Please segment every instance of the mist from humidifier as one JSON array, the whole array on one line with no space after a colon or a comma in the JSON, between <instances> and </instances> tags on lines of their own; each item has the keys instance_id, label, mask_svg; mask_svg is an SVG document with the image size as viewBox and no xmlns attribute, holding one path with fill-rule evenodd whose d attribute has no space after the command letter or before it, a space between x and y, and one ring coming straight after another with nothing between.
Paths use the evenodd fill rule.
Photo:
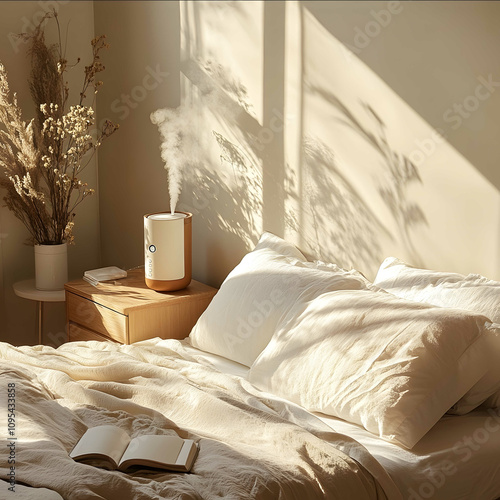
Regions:
<instances>
[{"instance_id":1,"label":"mist from humidifier","mask_svg":"<svg viewBox=\"0 0 500 500\"><path fill-rule=\"evenodd\" d=\"M162 142L160 147L161 151L161 156L168 174L168 187L170 199L170 210L173 215L181 192L184 167L189 156L189 135L183 131L188 131L192 120L191 112L182 106L175 109L166 108L158 110L151 114L151 121L158 126Z\"/></svg>"}]
</instances>

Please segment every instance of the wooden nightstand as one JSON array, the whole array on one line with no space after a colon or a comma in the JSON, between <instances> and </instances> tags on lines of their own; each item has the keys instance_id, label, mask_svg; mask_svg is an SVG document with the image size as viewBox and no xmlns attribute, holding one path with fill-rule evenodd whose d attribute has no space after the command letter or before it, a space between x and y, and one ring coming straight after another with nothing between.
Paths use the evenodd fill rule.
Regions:
<instances>
[{"instance_id":1,"label":"wooden nightstand","mask_svg":"<svg viewBox=\"0 0 500 500\"><path fill-rule=\"evenodd\" d=\"M150 289L145 285L143 269L137 269L128 272L127 278L117 280L112 284L99 284L96 288L81 279L69 282L65 286L67 313L67 328L69 341L92 340L112 340L120 343L127 344L155 337L181 339L187 337L199 317L206 308L217 291L216 289L193 280L187 288L176 292L157 292Z\"/></svg>"}]
</instances>

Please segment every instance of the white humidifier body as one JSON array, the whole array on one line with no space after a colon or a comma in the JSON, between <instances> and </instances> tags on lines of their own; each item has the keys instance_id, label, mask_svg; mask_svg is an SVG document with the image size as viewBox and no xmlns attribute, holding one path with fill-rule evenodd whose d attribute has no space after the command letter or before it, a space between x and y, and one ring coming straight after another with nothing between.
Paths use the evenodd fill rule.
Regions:
<instances>
[{"instance_id":1,"label":"white humidifier body","mask_svg":"<svg viewBox=\"0 0 500 500\"><path fill-rule=\"evenodd\" d=\"M145 282L148 287L157 291L175 291L187 287L191 281L192 263L192 214L185 212L161 212L144 215L145 270Z\"/></svg>"}]
</instances>

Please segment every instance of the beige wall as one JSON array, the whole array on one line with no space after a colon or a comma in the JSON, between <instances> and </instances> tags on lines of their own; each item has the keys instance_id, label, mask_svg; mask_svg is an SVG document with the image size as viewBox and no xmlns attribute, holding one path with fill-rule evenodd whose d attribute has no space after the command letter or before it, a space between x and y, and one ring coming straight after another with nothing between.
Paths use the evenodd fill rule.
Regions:
<instances>
[{"instance_id":1,"label":"beige wall","mask_svg":"<svg viewBox=\"0 0 500 500\"><path fill-rule=\"evenodd\" d=\"M105 33L111 46L110 55L106 61L107 80L98 99L98 117L106 116L120 124L120 128L113 140L103 146L99 152L100 209L103 265L117 265L126 269L143 264L143 214L167 209L166 173L162 166L159 149L160 143L156 127L151 123L150 115L153 110L165 106L177 106L179 102L179 10L177 2L135 1L120 2L110 1L95 2L95 33Z\"/></svg>"},{"instance_id":2,"label":"beige wall","mask_svg":"<svg viewBox=\"0 0 500 500\"><path fill-rule=\"evenodd\" d=\"M461 110L453 111L453 105L463 105L466 98L474 94L480 76L486 77L491 74L496 82L500 82L500 60L496 51L500 41L498 26L500 15L500 2L468 1L400 2L391 4L395 14L387 13L390 2L335 2L307 1L307 8L326 29L347 46L391 87L401 98L432 126L444 130L451 145L499 189L500 185L500 152L497 139L500 135L500 122L497 118L500 105L500 87L496 87L490 99L483 100L476 111ZM374 24L377 19L388 20L388 25L379 29ZM472 109L476 106L472 99L464 104Z\"/></svg>"},{"instance_id":3,"label":"beige wall","mask_svg":"<svg viewBox=\"0 0 500 500\"><path fill-rule=\"evenodd\" d=\"M131 266L142 263L142 213L168 209L164 171L159 156L157 130L149 123L149 114L159 107L176 105L180 98L184 115L183 133L197 146L182 152L186 165L184 187L178 208L194 212L194 276L216 286L266 229L295 241L309 256L357 267L372 278L383 258L391 253L420 265L500 277L498 266L499 222L498 170L500 93L496 86L479 89L481 100L473 98L482 78L500 81L497 22L500 18L500 4L491 2L180 2L181 31L180 96L178 92L177 13L176 2L99 2L96 6L96 26L105 28L121 55L107 64L114 81L99 102L99 110L111 109L112 103L141 84L149 68L158 64L172 75L145 96L123 120L119 138L100 154L101 235L104 263ZM478 107L461 118L455 106Z\"/></svg>"},{"instance_id":4,"label":"beige wall","mask_svg":"<svg viewBox=\"0 0 500 500\"><path fill-rule=\"evenodd\" d=\"M43 16L45 10L53 6L58 9L60 22L64 30L69 22L68 51L68 61L75 61L77 57L82 57L82 63L89 58L90 40L94 37L93 2L74 2L40 1L14 2L0 2L0 60L8 70L11 90L18 92L19 100L26 120L33 116L34 111L27 83L29 72L29 62L24 44L16 44L11 34L27 30ZM36 303L13 295L12 287L14 282L34 278L34 265L33 248L25 244L29 236L27 230L5 207L0 207L0 272L1 286L0 309L0 339L15 344L32 344L38 341L36 330ZM69 275L73 278L81 276L83 270L99 266L100 258L98 195L88 199L79 207L75 221L75 231L76 245L69 250ZM54 304L46 303L45 307L46 315L44 338L47 343L59 344L65 335L65 304ZM77 93L81 87L83 66L74 68L69 80L70 86ZM85 180L92 186L97 187L97 166L95 162L90 164L85 173ZM56 41L53 26L48 25L47 34L49 40Z\"/></svg>"}]
</instances>

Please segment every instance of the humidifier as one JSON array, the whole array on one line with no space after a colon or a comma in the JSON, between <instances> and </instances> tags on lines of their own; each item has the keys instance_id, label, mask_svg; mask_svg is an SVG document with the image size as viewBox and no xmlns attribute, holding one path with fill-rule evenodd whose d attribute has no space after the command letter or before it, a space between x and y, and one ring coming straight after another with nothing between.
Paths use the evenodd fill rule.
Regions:
<instances>
[{"instance_id":1,"label":"humidifier","mask_svg":"<svg viewBox=\"0 0 500 500\"><path fill-rule=\"evenodd\" d=\"M184 212L161 212L145 215L144 219L145 269L145 282L148 287L157 291L174 291L182 289L188 286L191 280L192 256L192 214Z\"/></svg>"}]
</instances>

